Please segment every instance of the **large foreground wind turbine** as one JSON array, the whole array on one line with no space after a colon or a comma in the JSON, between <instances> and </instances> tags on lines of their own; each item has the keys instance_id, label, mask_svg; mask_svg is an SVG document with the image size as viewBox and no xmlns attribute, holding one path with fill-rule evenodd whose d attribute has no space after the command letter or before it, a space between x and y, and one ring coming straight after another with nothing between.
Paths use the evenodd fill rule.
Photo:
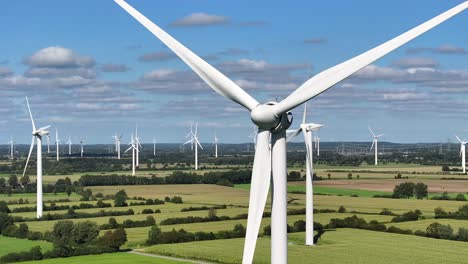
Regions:
<instances>
[{"instance_id":1,"label":"large foreground wind turbine","mask_svg":"<svg viewBox=\"0 0 468 264\"><path fill-rule=\"evenodd\" d=\"M55 133L56 137L56 160L59 161L59 144L60 140L58 136L58 129L56 129L56 135Z\"/></svg>"},{"instance_id":2,"label":"large foreground wind turbine","mask_svg":"<svg viewBox=\"0 0 468 264\"><path fill-rule=\"evenodd\" d=\"M135 176L136 160L136 153L138 153L137 143L133 135L133 133L131 137L131 142L129 143L130 147L125 151L125 153L129 151L131 148L132 152L132 176Z\"/></svg>"},{"instance_id":3,"label":"large foreground wind turbine","mask_svg":"<svg viewBox=\"0 0 468 264\"><path fill-rule=\"evenodd\" d=\"M313 131L315 131L324 126L323 125L312 123L306 123L307 119L307 102L304 107L304 111L302 123L299 128L288 136L288 141L292 139L298 135L302 132L304 136L304 141L306 149L306 245L314 245L314 241L313 236L314 236L313 213L313 152Z\"/></svg>"},{"instance_id":4,"label":"large foreground wind turbine","mask_svg":"<svg viewBox=\"0 0 468 264\"><path fill-rule=\"evenodd\" d=\"M377 47L347 61L337 65L316 75L307 81L281 102L269 102L261 104L248 94L234 82L184 46L123 0L114 0L119 5L158 38L178 56L214 90L225 97L239 104L249 110L252 121L259 129L255 153L251 185L246 236L243 257L243 263L252 263L261 221L269 190L270 180L272 178L271 247L271 263L287 263L287 196L286 139L286 130L292 122L292 116L289 111L332 87L368 65L420 35L468 8L468 1L461 4L407 32ZM270 149L270 137L271 139L271 152Z\"/></svg>"},{"instance_id":5,"label":"large foreground wind turbine","mask_svg":"<svg viewBox=\"0 0 468 264\"><path fill-rule=\"evenodd\" d=\"M375 135L374 133L370 127L368 127L373 137L372 145L371 146L370 151L371 149L371 152L374 147L375 157L375 165L378 165L378 138L384 135L385 134Z\"/></svg>"},{"instance_id":6,"label":"large foreground wind turbine","mask_svg":"<svg viewBox=\"0 0 468 264\"><path fill-rule=\"evenodd\" d=\"M25 166L23 173L23 177L25 175L30 158L34 147L34 142L36 138L37 142L37 177L36 181L37 185L37 219L41 218L43 214L43 194L42 187L43 189L42 180L42 137L48 135L49 131L46 130L51 126L47 126L37 129L36 128L32 114L27 97L26 96L26 101L30 117L32 124L32 140L29 151Z\"/></svg>"},{"instance_id":7,"label":"large foreground wind turbine","mask_svg":"<svg viewBox=\"0 0 468 264\"><path fill-rule=\"evenodd\" d=\"M198 127L198 123L196 123L195 131L193 134L192 129L192 125L191 127L190 138L186 143L185 141L184 145L190 143L193 147L194 145L195 161L195 170L198 170L198 145L202 150L203 148L198 139L198 135L197 133Z\"/></svg>"},{"instance_id":8,"label":"large foreground wind turbine","mask_svg":"<svg viewBox=\"0 0 468 264\"><path fill-rule=\"evenodd\" d=\"M462 168L464 175L466 172L466 164L465 166L466 160L465 147L468 142L466 139L462 140L457 136L456 137L458 141L459 141L461 145L460 146L460 155L462 159Z\"/></svg>"}]
</instances>

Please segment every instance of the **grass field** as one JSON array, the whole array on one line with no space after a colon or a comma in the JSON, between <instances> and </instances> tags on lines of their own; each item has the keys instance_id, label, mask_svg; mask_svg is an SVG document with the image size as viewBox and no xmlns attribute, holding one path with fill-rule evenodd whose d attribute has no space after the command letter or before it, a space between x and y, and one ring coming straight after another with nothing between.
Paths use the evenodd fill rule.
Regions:
<instances>
[{"instance_id":1,"label":"grass field","mask_svg":"<svg viewBox=\"0 0 468 264\"><path fill-rule=\"evenodd\" d=\"M27 251L29 251L32 247L36 246L40 246L42 250L42 252L44 252L52 248L52 244L44 241L34 241L23 239L12 238L8 237L0 236L0 256L2 256L12 252Z\"/></svg>"},{"instance_id":2,"label":"grass field","mask_svg":"<svg viewBox=\"0 0 468 264\"><path fill-rule=\"evenodd\" d=\"M468 221L466 220L444 219L424 219L424 220L396 223L388 224L387 226L393 225L400 228L405 229L409 229L413 231L421 230L422 231L426 231L426 228L431 224L435 222L446 225L450 225L455 233L458 232L459 227L460 228L468 228Z\"/></svg>"},{"instance_id":3,"label":"grass field","mask_svg":"<svg viewBox=\"0 0 468 264\"><path fill-rule=\"evenodd\" d=\"M53 264L77 264L88 263L111 264L126 264L130 263L135 264L179 264L190 263L188 262L184 262L151 257L143 256L127 253L113 253L111 254L94 255L84 256L52 259L48 259L40 261L22 262L20 263L24 263Z\"/></svg>"},{"instance_id":4,"label":"grass field","mask_svg":"<svg viewBox=\"0 0 468 264\"><path fill-rule=\"evenodd\" d=\"M466 249L466 243L462 242L425 238L421 237L386 233L362 230L340 229L325 233L318 246L312 247L303 246L304 233L295 233L289 235L288 259L289 263L311 263L330 264L334 263L353 264L374 263L385 264L395 263L404 264L416 264L465 263L468 256ZM144 249L145 252L202 259L225 263L240 263L244 239L231 239L229 240L207 241L192 243L186 243L170 245L158 245ZM266 238L259 238L255 255L254 263L270 263L270 240Z\"/></svg>"}]
</instances>

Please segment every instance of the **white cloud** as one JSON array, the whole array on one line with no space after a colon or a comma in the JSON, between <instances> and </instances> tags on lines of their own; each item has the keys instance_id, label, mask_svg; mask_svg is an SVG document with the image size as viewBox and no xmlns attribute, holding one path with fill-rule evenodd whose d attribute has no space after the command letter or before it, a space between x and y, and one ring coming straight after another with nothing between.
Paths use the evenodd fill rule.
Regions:
<instances>
[{"instance_id":1,"label":"white cloud","mask_svg":"<svg viewBox=\"0 0 468 264\"><path fill-rule=\"evenodd\" d=\"M197 26L202 26L215 25L226 24L229 22L229 18L223 16L207 14L205 13L193 13L191 14L186 16L171 23L172 26L184 27Z\"/></svg>"},{"instance_id":2,"label":"white cloud","mask_svg":"<svg viewBox=\"0 0 468 264\"><path fill-rule=\"evenodd\" d=\"M89 67L94 65L94 61L91 57L81 56L76 53L70 49L58 46L52 46L40 50L35 53L31 56L25 60L25 63L31 66L38 67L59 67L57 68L66 67Z\"/></svg>"}]
</instances>

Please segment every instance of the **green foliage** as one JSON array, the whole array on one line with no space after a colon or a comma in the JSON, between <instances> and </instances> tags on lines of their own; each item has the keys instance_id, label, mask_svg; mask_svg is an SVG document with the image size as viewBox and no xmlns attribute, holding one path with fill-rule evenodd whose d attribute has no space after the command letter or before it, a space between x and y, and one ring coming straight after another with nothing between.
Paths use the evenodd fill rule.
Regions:
<instances>
[{"instance_id":1,"label":"green foliage","mask_svg":"<svg viewBox=\"0 0 468 264\"><path fill-rule=\"evenodd\" d=\"M127 235L124 229L120 227L113 231L107 231L100 239L100 244L104 245L106 247L111 248L115 250L118 250L127 240Z\"/></svg>"},{"instance_id":2,"label":"green foliage","mask_svg":"<svg viewBox=\"0 0 468 264\"><path fill-rule=\"evenodd\" d=\"M128 205L126 202L126 201L128 198L127 194L126 194L125 190L119 190L115 195L114 206L117 207L124 207Z\"/></svg>"},{"instance_id":3,"label":"green foliage","mask_svg":"<svg viewBox=\"0 0 468 264\"><path fill-rule=\"evenodd\" d=\"M411 182L406 182L395 186L394 188L393 195L394 198L407 198L413 197L414 194L415 184Z\"/></svg>"},{"instance_id":4,"label":"green foliage","mask_svg":"<svg viewBox=\"0 0 468 264\"><path fill-rule=\"evenodd\" d=\"M414 187L414 193L417 199L420 199L427 198L428 194L428 186L426 184L422 183L417 183Z\"/></svg>"},{"instance_id":5,"label":"green foliage","mask_svg":"<svg viewBox=\"0 0 468 264\"><path fill-rule=\"evenodd\" d=\"M399 216L394 216L396 217L392 218L391 222L399 222L412 221L416 221L422 216L422 212L419 210L414 210L416 211L412 211L406 212Z\"/></svg>"},{"instance_id":6,"label":"green foliage","mask_svg":"<svg viewBox=\"0 0 468 264\"><path fill-rule=\"evenodd\" d=\"M74 241L78 245L90 243L92 241L97 237L99 233L99 229L96 223L94 222L89 221L85 221L83 222L79 222L74 225L73 231L72 233Z\"/></svg>"},{"instance_id":7,"label":"green foliage","mask_svg":"<svg viewBox=\"0 0 468 264\"><path fill-rule=\"evenodd\" d=\"M427 227L426 231L426 235L429 237L441 239L451 239L453 236L453 230L450 225L444 225L437 222L434 222Z\"/></svg>"},{"instance_id":8,"label":"green foliage","mask_svg":"<svg viewBox=\"0 0 468 264\"><path fill-rule=\"evenodd\" d=\"M6 202L4 201L0 201L0 212L6 213L10 213L11 212Z\"/></svg>"}]
</instances>

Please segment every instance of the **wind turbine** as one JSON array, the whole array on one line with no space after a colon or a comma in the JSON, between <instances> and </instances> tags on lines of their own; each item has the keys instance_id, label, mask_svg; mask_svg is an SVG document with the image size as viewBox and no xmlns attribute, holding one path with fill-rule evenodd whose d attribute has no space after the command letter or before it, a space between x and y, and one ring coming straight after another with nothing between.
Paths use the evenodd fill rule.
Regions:
<instances>
[{"instance_id":1,"label":"wind turbine","mask_svg":"<svg viewBox=\"0 0 468 264\"><path fill-rule=\"evenodd\" d=\"M80 156L83 157L84 147L83 145L85 141L82 137L80 140Z\"/></svg>"},{"instance_id":2,"label":"wind turbine","mask_svg":"<svg viewBox=\"0 0 468 264\"><path fill-rule=\"evenodd\" d=\"M191 122L190 127L190 131L186 136L186 138L190 138L193 137L193 125ZM191 150L193 151L194 144L192 140L191 143ZM186 143L182 144L185 146Z\"/></svg>"},{"instance_id":3,"label":"wind turbine","mask_svg":"<svg viewBox=\"0 0 468 264\"><path fill-rule=\"evenodd\" d=\"M51 126L40 127L42 128L36 129L36 128L32 114L27 97L26 96L26 101L31 121L32 125L32 140L23 173L24 178L30 158L34 147L35 139L37 140L37 177L36 181L37 185L37 219L41 218L43 214L43 200L42 169L42 137L49 135L49 131L46 130Z\"/></svg>"},{"instance_id":4,"label":"wind turbine","mask_svg":"<svg viewBox=\"0 0 468 264\"><path fill-rule=\"evenodd\" d=\"M198 145L202 150L203 148L198 139L197 131L198 125L198 123L196 123L195 131L193 134L192 129L192 125L191 128L190 137L191 137L189 141L185 142L184 145L189 143L193 145L192 146L194 145L195 157L195 170L198 170Z\"/></svg>"},{"instance_id":5,"label":"wind turbine","mask_svg":"<svg viewBox=\"0 0 468 264\"><path fill-rule=\"evenodd\" d=\"M56 128L56 160L59 161L59 145L60 139L58 137L58 131Z\"/></svg>"},{"instance_id":6,"label":"wind turbine","mask_svg":"<svg viewBox=\"0 0 468 264\"><path fill-rule=\"evenodd\" d=\"M457 136L456 137L458 141L459 141L461 145L460 146L460 155L462 158L462 166L463 174L467 173L466 172L466 167L465 165L466 161L465 156L466 158L465 151L465 146L468 141L466 139L462 140Z\"/></svg>"},{"instance_id":7,"label":"wind turbine","mask_svg":"<svg viewBox=\"0 0 468 264\"><path fill-rule=\"evenodd\" d=\"M135 139L136 151L137 149L136 154L136 167L139 167L139 151L140 153L139 149L140 147L142 148L140 141L140 138L138 136L138 128L136 125L136 131L134 141Z\"/></svg>"},{"instance_id":8,"label":"wind turbine","mask_svg":"<svg viewBox=\"0 0 468 264\"><path fill-rule=\"evenodd\" d=\"M320 137L318 136L318 132L317 130L316 134L314 142L315 142L315 147L317 152L317 156L321 155L320 154Z\"/></svg>"},{"instance_id":9,"label":"wind turbine","mask_svg":"<svg viewBox=\"0 0 468 264\"><path fill-rule=\"evenodd\" d=\"M136 153L138 153L139 149L138 151L137 143L133 135L133 133L131 137L131 142L129 144L130 146L124 153L128 152L131 148L132 152L132 176L135 176L136 158Z\"/></svg>"},{"instance_id":10,"label":"wind turbine","mask_svg":"<svg viewBox=\"0 0 468 264\"><path fill-rule=\"evenodd\" d=\"M281 102L269 102L261 104L248 94L234 82L184 46L123 0L114 0L118 4L167 46L210 86L213 90L248 109L252 120L259 130L253 168L246 235L243 257L243 263L252 263L261 221L269 190L271 176L273 182L272 187L271 238L271 260L273 264L280 263L287 263L287 195L286 132L292 121L292 115L289 111L332 87L368 65L443 22L468 8L468 0L461 4L438 16L387 42L356 57L335 66L316 75L307 81Z\"/></svg>"},{"instance_id":11,"label":"wind turbine","mask_svg":"<svg viewBox=\"0 0 468 264\"><path fill-rule=\"evenodd\" d=\"M306 149L306 245L314 245L314 241L313 237L314 235L313 212L313 147L313 131L315 131L324 126L323 125L312 123L306 123L307 117L307 102L304 106L304 111L302 123L300 126L300 128L290 134L287 139L289 141L300 134L302 132L304 136L304 141Z\"/></svg>"},{"instance_id":12,"label":"wind turbine","mask_svg":"<svg viewBox=\"0 0 468 264\"><path fill-rule=\"evenodd\" d=\"M215 152L215 158L219 157L218 156L218 143L219 141L216 135L216 133L214 138Z\"/></svg>"},{"instance_id":13,"label":"wind turbine","mask_svg":"<svg viewBox=\"0 0 468 264\"><path fill-rule=\"evenodd\" d=\"M153 155L155 158L156 154L156 139L157 138L153 137Z\"/></svg>"},{"instance_id":14,"label":"wind turbine","mask_svg":"<svg viewBox=\"0 0 468 264\"><path fill-rule=\"evenodd\" d=\"M72 144L70 136L69 135L67 143L68 145L68 153L70 157L71 154L71 148Z\"/></svg>"},{"instance_id":15,"label":"wind turbine","mask_svg":"<svg viewBox=\"0 0 468 264\"><path fill-rule=\"evenodd\" d=\"M14 157L14 141L12 137L11 137L9 142L8 143L10 146L10 152L9 150L10 154L10 158L13 159Z\"/></svg>"},{"instance_id":16,"label":"wind turbine","mask_svg":"<svg viewBox=\"0 0 468 264\"><path fill-rule=\"evenodd\" d=\"M116 133L113 137L115 141L115 149L117 153L117 158L120 159L121 159L121 141L122 135L118 136Z\"/></svg>"},{"instance_id":17,"label":"wind turbine","mask_svg":"<svg viewBox=\"0 0 468 264\"><path fill-rule=\"evenodd\" d=\"M371 152L374 147L375 157L375 165L378 165L378 138L384 135L385 134L375 135L374 133L370 127L368 127L368 128L371 133L373 137L373 141L370 150L371 150Z\"/></svg>"},{"instance_id":18,"label":"wind turbine","mask_svg":"<svg viewBox=\"0 0 468 264\"><path fill-rule=\"evenodd\" d=\"M51 153L50 152L50 134L48 134L46 135L47 141L47 154Z\"/></svg>"}]
</instances>

